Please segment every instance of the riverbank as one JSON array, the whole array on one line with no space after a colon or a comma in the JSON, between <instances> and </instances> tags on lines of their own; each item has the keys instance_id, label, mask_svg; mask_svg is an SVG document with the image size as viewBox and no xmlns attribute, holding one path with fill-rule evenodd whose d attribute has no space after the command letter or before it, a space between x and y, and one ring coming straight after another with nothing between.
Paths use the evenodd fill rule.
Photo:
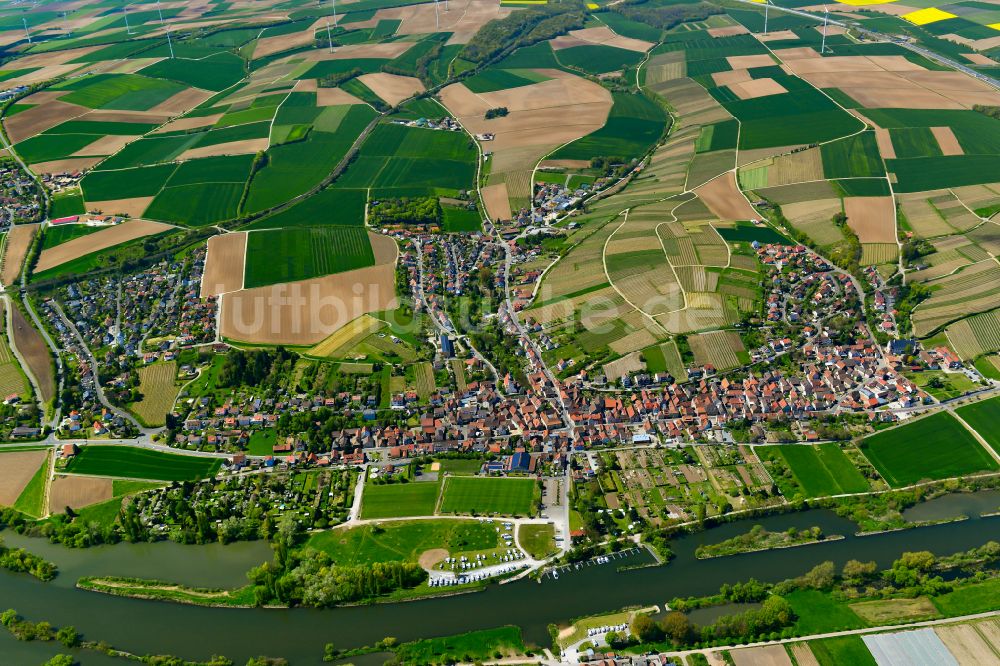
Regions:
<instances>
[{"instance_id":1,"label":"riverbank","mask_svg":"<svg viewBox=\"0 0 1000 666\"><path fill-rule=\"evenodd\" d=\"M772 532L765 529L759 524L753 527L749 532L715 544L699 546L695 551L695 556L699 559L708 559L746 553L791 548L844 539L843 535L834 535L826 536L817 525L804 530L799 530L792 528L782 532Z\"/></svg>"}]
</instances>

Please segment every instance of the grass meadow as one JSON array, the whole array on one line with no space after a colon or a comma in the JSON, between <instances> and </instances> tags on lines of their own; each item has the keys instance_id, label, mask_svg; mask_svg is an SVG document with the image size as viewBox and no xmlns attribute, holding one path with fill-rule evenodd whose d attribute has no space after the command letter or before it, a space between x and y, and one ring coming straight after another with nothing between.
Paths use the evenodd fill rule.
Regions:
<instances>
[{"instance_id":1,"label":"grass meadow","mask_svg":"<svg viewBox=\"0 0 1000 666\"><path fill-rule=\"evenodd\" d=\"M476 521L434 520L388 522L375 525L364 525L345 530L335 530L316 533L309 539L309 546L327 552L339 565L354 565L378 562L401 561L416 562L422 553L428 550L442 548L453 554L461 552L482 551L500 545L494 526Z\"/></svg>"}]
</instances>

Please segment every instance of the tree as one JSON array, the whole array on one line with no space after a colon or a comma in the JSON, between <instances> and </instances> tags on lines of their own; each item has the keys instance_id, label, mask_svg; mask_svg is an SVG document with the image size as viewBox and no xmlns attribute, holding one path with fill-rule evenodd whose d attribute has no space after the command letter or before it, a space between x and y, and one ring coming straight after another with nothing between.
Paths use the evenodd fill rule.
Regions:
<instances>
[{"instance_id":1,"label":"tree","mask_svg":"<svg viewBox=\"0 0 1000 666\"><path fill-rule=\"evenodd\" d=\"M631 633L640 641L645 643L659 640L662 635L660 629L654 621L647 615L643 613L638 613L633 620L630 626Z\"/></svg>"},{"instance_id":2,"label":"tree","mask_svg":"<svg viewBox=\"0 0 1000 666\"><path fill-rule=\"evenodd\" d=\"M845 562L842 572L842 577L847 584L854 586L859 586L874 575L877 571L877 565L874 561L866 562L862 562L853 559Z\"/></svg>"},{"instance_id":3,"label":"tree","mask_svg":"<svg viewBox=\"0 0 1000 666\"><path fill-rule=\"evenodd\" d=\"M666 614L660 623L660 628L663 634L676 646L683 645L687 643L694 633L694 627L687 616L681 612L675 611Z\"/></svg>"},{"instance_id":4,"label":"tree","mask_svg":"<svg viewBox=\"0 0 1000 666\"><path fill-rule=\"evenodd\" d=\"M625 637L617 632L611 631L606 634L605 638L607 645L613 648L617 648L623 646L626 642Z\"/></svg>"},{"instance_id":5,"label":"tree","mask_svg":"<svg viewBox=\"0 0 1000 666\"><path fill-rule=\"evenodd\" d=\"M802 586L819 590L824 590L829 589L833 585L835 577L835 568L833 562L827 561L817 565L801 577L800 581Z\"/></svg>"},{"instance_id":6,"label":"tree","mask_svg":"<svg viewBox=\"0 0 1000 666\"><path fill-rule=\"evenodd\" d=\"M57 654L44 664L44 666L73 666L77 663L71 655L65 654Z\"/></svg>"},{"instance_id":7,"label":"tree","mask_svg":"<svg viewBox=\"0 0 1000 666\"><path fill-rule=\"evenodd\" d=\"M56 639L68 648L76 647L80 642L80 636L73 626L68 625L59 629L56 633Z\"/></svg>"}]
</instances>

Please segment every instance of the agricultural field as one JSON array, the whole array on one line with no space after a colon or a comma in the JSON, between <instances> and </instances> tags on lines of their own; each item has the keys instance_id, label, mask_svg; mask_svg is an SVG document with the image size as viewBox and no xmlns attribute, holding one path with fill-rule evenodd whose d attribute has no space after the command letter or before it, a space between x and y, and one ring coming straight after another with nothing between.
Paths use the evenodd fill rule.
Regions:
<instances>
[{"instance_id":1,"label":"agricultural field","mask_svg":"<svg viewBox=\"0 0 1000 666\"><path fill-rule=\"evenodd\" d=\"M1000 432L997 427L1000 417L1000 398L992 398L960 407L955 410L956 415L966 423L982 437L996 452L1000 455Z\"/></svg>"},{"instance_id":2,"label":"agricultural field","mask_svg":"<svg viewBox=\"0 0 1000 666\"><path fill-rule=\"evenodd\" d=\"M286 230L267 230L253 231L248 234L247 240L244 288L251 288L318 277L373 265L375 261L367 231L359 227L330 227L293 228Z\"/></svg>"},{"instance_id":3,"label":"agricultural field","mask_svg":"<svg viewBox=\"0 0 1000 666\"><path fill-rule=\"evenodd\" d=\"M929 479L938 479L1000 469L1000 465L959 421L947 412L940 412L893 429L870 436L863 440L860 447L866 457L892 487L901 487Z\"/></svg>"},{"instance_id":4,"label":"agricultural field","mask_svg":"<svg viewBox=\"0 0 1000 666\"><path fill-rule=\"evenodd\" d=\"M445 478L440 512L445 513L495 515L528 516L534 514L534 505L537 492L535 480L529 479L490 478L455 477Z\"/></svg>"},{"instance_id":5,"label":"agricultural field","mask_svg":"<svg viewBox=\"0 0 1000 666\"><path fill-rule=\"evenodd\" d=\"M67 473L149 480L175 481L196 480L213 476L218 471L221 461L217 458L174 454L125 446L109 446L96 445L83 447L80 451L66 466Z\"/></svg>"},{"instance_id":6,"label":"agricultural field","mask_svg":"<svg viewBox=\"0 0 1000 666\"><path fill-rule=\"evenodd\" d=\"M798 495L806 498L865 492L871 489L868 482L836 443L815 445L772 445L755 447L754 451L769 469L772 477L778 479L778 486L787 497ZM795 488L786 484L788 480L778 477L787 477L789 472Z\"/></svg>"},{"instance_id":7,"label":"agricultural field","mask_svg":"<svg viewBox=\"0 0 1000 666\"><path fill-rule=\"evenodd\" d=\"M43 469L47 463L48 451L44 449L8 452L0 452L0 462L3 466L4 474L0 482L0 506L15 506L21 496L32 486L37 486L40 477L44 486L44 474ZM26 501L36 494L32 489Z\"/></svg>"}]
</instances>

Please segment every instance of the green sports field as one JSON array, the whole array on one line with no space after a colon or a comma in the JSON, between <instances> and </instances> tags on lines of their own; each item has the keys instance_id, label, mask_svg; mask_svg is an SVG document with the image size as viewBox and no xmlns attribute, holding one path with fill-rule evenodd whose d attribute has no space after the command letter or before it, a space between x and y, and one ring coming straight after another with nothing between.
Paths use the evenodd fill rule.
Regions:
<instances>
[{"instance_id":1,"label":"green sports field","mask_svg":"<svg viewBox=\"0 0 1000 666\"><path fill-rule=\"evenodd\" d=\"M867 481L835 443L815 445L785 445L757 447L756 451L760 457L773 460L777 459L782 461L789 467L796 482L802 489L804 497L817 497L848 493L866 492L870 489Z\"/></svg>"},{"instance_id":2,"label":"green sports field","mask_svg":"<svg viewBox=\"0 0 1000 666\"><path fill-rule=\"evenodd\" d=\"M432 515L433 516L441 484L432 482L411 482L380 485L371 483L366 484L362 499L361 518L370 519Z\"/></svg>"},{"instance_id":3,"label":"green sports field","mask_svg":"<svg viewBox=\"0 0 1000 666\"><path fill-rule=\"evenodd\" d=\"M82 447L80 451L67 467L67 471L80 474L169 481L197 480L215 475L221 464L221 460L217 458L200 457L176 454L125 446L97 446Z\"/></svg>"},{"instance_id":4,"label":"green sports field","mask_svg":"<svg viewBox=\"0 0 1000 666\"><path fill-rule=\"evenodd\" d=\"M1000 453L1000 397L996 397L961 407L956 410L957 415L974 429L996 452Z\"/></svg>"},{"instance_id":5,"label":"green sports field","mask_svg":"<svg viewBox=\"0 0 1000 666\"><path fill-rule=\"evenodd\" d=\"M533 502L536 490L535 480L530 479L447 477L445 485L441 509L441 513L519 515L524 516L533 513Z\"/></svg>"},{"instance_id":6,"label":"green sports field","mask_svg":"<svg viewBox=\"0 0 1000 666\"><path fill-rule=\"evenodd\" d=\"M963 426L950 413L940 412L915 422L873 435L865 439L861 445L862 451L888 483L894 487L909 485L926 479L943 479L983 471L996 471L1000 466Z\"/></svg>"}]
</instances>

